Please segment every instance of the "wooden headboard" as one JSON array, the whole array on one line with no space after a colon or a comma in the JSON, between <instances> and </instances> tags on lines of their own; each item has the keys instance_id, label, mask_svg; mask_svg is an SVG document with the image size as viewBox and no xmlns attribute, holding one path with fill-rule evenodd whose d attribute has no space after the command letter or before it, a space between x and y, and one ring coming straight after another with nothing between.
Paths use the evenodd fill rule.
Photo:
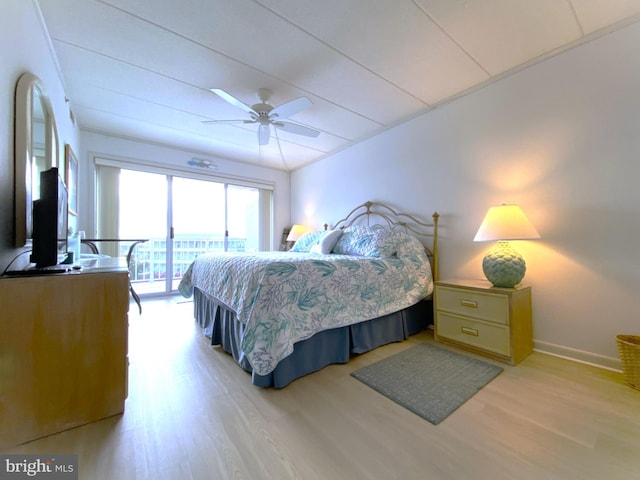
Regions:
<instances>
[{"instance_id":1,"label":"wooden headboard","mask_svg":"<svg viewBox=\"0 0 640 480\"><path fill-rule=\"evenodd\" d=\"M391 230L402 229L415 235L425 244L424 237L431 239L431 245L425 245L425 249L432 265L432 274L434 281L439 279L438 252L438 225L439 215L437 212L433 213L431 223L424 222L412 215L398 212L386 205L378 202L368 201L356 207L343 218L334 224L330 229L337 229L359 224L367 225L380 224L387 225ZM325 230L329 229L329 224L324 225Z\"/></svg>"}]
</instances>

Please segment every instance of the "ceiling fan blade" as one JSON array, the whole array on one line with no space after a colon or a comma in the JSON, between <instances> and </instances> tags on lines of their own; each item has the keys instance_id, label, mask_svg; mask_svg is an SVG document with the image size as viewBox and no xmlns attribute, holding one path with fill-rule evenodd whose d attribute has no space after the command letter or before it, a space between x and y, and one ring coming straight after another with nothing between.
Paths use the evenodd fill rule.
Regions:
<instances>
[{"instance_id":1,"label":"ceiling fan blade","mask_svg":"<svg viewBox=\"0 0 640 480\"><path fill-rule=\"evenodd\" d=\"M258 130L258 135L259 145L266 145L269 143L270 135L270 130L269 125L265 123L266 124L260 124Z\"/></svg>"},{"instance_id":2,"label":"ceiling fan blade","mask_svg":"<svg viewBox=\"0 0 640 480\"><path fill-rule=\"evenodd\" d=\"M274 122L274 125L284 131L295 134L311 137L317 137L320 133L320 131L301 125L293 123L287 122Z\"/></svg>"},{"instance_id":3,"label":"ceiling fan blade","mask_svg":"<svg viewBox=\"0 0 640 480\"><path fill-rule=\"evenodd\" d=\"M230 104L238 108L239 108L248 113L258 116L258 113L253 110L249 105L247 105L234 97L223 90L215 88L209 90L217 95Z\"/></svg>"},{"instance_id":4,"label":"ceiling fan blade","mask_svg":"<svg viewBox=\"0 0 640 480\"><path fill-rule=\"evenodd\" d=\"M306 97L301 97L296 99L278 106L273 109L270 113L270 117L275 117L278 119L283 119L287 118L312 105L312 102Z\"/></svg>"},{"instance_id":5,"label":"ceiling fan blade","mask_svg":"<svg viewBox=\"0 0 640 480\"><path fill-rule=\"evenodd\" d=\"M218 123L224 124L245 123L254 123L256 122L252 120L240 119L228 119L224 120L210 120L202 121L203 124L209 124Z\"/></svg>"}]
</instances>

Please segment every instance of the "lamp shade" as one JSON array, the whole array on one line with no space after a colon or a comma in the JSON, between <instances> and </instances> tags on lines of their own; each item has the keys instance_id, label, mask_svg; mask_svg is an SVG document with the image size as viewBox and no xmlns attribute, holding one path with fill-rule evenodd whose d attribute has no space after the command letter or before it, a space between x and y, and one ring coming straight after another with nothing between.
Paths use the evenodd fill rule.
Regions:
<instances>
[{"instance_id":1,"label":"lamp shade","mask_svg":"<svg viewBox=\"0 0 640 480\"><path fill-rule=\"evenodd\" d=\"M519 206L505 204L495 207L491 207L488 211L483 221L474 238L476 242L487 241L536 239L541 237Z\"/></svg>"},{"instance_id":2,"label":"lamp shade","mask_svg":"<svg viewBox=\"0 0 640 480\"><path fill-rule=\"evenodd\" d=\"M298 240L301 236L309 230L306 226L299 224L294 224L291 229L288 235L286 240L289 242L294 242Z\"/></svg>"},{"instance_id":3,"label":"lamp shade","mask_svg":"<svg viewBox=\"0 0 640 480\"><path fill-rule=\"evenodd\" d=\"M488 280L496 287L512 288L519 284L526 272L526 264L523 257L509 245L508 240L536 239L541 237L518 205L502 205L497 207L491 207L487 213L473 241L497 241L496 245L484 257L482 265L483 271Z\"/></svg>"}]
</instances>

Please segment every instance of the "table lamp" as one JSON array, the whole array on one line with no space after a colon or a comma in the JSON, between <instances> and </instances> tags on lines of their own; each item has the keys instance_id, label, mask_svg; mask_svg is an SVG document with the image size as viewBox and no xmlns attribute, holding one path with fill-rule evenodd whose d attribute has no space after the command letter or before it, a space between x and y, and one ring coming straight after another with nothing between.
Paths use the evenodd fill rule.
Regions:
<instances>
[{"instance_id":1,"label":"table lamp","mask_svg":"<svg viewBox=\"0 0 640 480\"><path fill-rule=\"evenodd\" d=\"M309 230L306 226L299 224L294 224L291 229L286 239L287 242L294 242L298 240L301 236Z\"/></svg>"},{"instance_id":2,"label":"table lamp","mask_svg":"<svg viewBox=\"0 0 640 480\"><path fill-rule=\"evenodd\" d=\"M487 253L483 260L483 271L486 277L494 286L512 288L519 284L525 274L526 266L523 257L510 246L508 240L537 239L541 237L519 206L503 204L497 207L490 207L478 231L474 237L474 241L497 241L496 245Z\"/></svg>"}]
</instances>

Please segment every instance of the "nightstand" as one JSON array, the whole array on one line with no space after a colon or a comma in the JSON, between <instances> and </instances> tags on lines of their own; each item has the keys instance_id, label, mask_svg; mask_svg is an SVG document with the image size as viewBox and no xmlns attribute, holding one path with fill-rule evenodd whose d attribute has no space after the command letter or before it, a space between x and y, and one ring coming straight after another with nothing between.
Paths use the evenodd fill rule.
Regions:
<instances>
[{"instance_id":1,"label":"nightstand","mask_svg":"<svg viewBox=\"0 0 640 480\"><path fill-rule=\"evenodd\" d=\"M434 295L435 323L435 340L447 343L514 365L518 363L531 353L533 348L531 302L531 286L518 286L514 288L493 287L489 282L479 281L464 281L452 280L436 282Z\"/></svg>"}]
</instances>

